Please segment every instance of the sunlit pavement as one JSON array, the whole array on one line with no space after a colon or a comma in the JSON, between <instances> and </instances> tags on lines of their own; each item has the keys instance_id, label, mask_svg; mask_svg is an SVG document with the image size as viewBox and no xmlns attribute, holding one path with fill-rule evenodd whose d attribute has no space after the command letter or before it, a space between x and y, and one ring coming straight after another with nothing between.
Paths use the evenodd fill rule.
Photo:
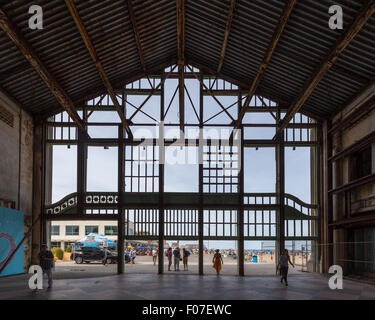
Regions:
<instances>
[{"instance_id":1,"label":"sunlit pavement","mask_svg":"<svg viewBox=\"0 0 375 320\"><path fill-rule=\"evenodd\" d=\"M100 263L78 264L72 261L68 262L57 262L54 274L55 279L66 279L83 278L101 276L112 275L117 273L117 265L113 264L104 266ZM158 271L158 265L153 265L152 257L148 256L137 256L134 264L127 263L125 266L125 273L134 274L156 274ZM274 264L266 263L253 263L245 262L245 275L250 276L275 276L276 269ZM165 258L164 269L165 274L198 274L198 255L193 255L189 257L188 271L183 271L183 265L180 261L180 272L174 271L174 267L172 263L171 270L173 271L168 271L168 264ZM237 260L230 258L224 258L224 264L221 273L223 275L237 275ZM204 274L216 274L216 272L212 266L212 255L204 255ZM296 274L301 273L301 269L300 265L295 268L290 267L290 274Z\"/></svg>"},{"instance_id":2,"label":"sunlit pavement","mask_svg":"<svg viewBox=\"0 0 375 320\"><path fill-rule=\"evenodd\" d=\"M43 289L35 292L28 288L29 275L9 277L0 280L0 300L11 299L25 299L34 300L57 299L90 300L104 299L109 300L121 299L126 300L143 300L147 299L162 300L179 300L183 299L206 300L210 299L219 300L272 300L287 299L322 300L341 299L346 300L375 299L375 286L367 284L345 280L343 290L331 290L328 286L328 278L322 275L307 273L292 274L289 279L289 286L287 287L281 284L278 277L264 276L258 276L248 277L207 275L203 276L171 273L167 275L145 274L133 274L111 275L92 278L70 279L55 279L52 290Z\"/></svg>"}]
</instances>

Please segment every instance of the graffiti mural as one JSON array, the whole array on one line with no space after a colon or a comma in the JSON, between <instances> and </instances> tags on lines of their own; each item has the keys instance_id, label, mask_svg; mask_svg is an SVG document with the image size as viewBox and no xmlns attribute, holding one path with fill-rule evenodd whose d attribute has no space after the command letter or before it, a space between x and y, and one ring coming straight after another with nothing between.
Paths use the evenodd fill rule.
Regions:
<instances>
[{"instance_id":1,"label":"graffiti mural","mask_svg":"<svg viewBox=\"0 0 375 320\"><path fill-rule=\"evenodd\" d=\"M3 266L17 245L21 242L24 235L24 217L23 212L3 207L0 207L0 268ZM0 275L0 277L10 275L24 273L24 255L23 244L13 257L11 261L8 265Z\"/></svg>"}]
</instances>

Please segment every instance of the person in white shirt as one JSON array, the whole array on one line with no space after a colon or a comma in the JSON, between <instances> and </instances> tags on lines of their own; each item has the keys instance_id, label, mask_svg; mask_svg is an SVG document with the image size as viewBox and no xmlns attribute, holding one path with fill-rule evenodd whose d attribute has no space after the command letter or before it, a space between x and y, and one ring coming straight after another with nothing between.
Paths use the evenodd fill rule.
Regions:
<instances>
[{"instance_id":1,"label":"person in white shirt","mask_svg":"<svg viewBox=\"0 0 375 320\"><path fill-rule=\"evenodd\" d=\"M156 265L157 258L158 254L158 250L155 248L153 248L152 253L153 264Z\"/></svg>"}]
</instances>

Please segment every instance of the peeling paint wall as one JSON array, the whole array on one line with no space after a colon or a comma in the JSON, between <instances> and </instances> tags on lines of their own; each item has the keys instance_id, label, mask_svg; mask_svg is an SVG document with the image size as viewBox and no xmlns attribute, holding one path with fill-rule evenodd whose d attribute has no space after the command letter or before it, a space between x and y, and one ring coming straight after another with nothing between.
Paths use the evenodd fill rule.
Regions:
<instances>
[{"instance_id":1,"label":"peeling paint wall","mask_svg":"<svg viewBox=\"0 0 375 320\"><path fill-rule=\"evenodd\" d=\"M354 273L363 274L363 271L369 271L368 266L372 266L375 261L367 262L371 260L370 256L366 257L357 253L360 251L366 251L369 243L372 247L375 243L371 243L369 238L363 238L362 242L358 242L358 234L366 234L369 225L375 225L375 182L369 182L369 183L359 186L348 191L345 199L345 192L333 195L332 212L334 221L347 220L353 221L353 219L365 217L369 220L362 222L351 222L344 228L338 228L333 231L333 262L343 267L345 274ZM332 140L333 155L353 145L358 141L364 138L375 131L375 109L355 124L333 135ZM353 155L351 154L333 163L332 170L333 187L339 187L353 181L353 176L351 170L355 170L352 165ZM365 149L370 147L372 156L371 163L371 174L375 174L375 141L372 141ZM344 119L351 117L353 110L346 108L340 115L335 116L334 123ZM365 276L369 276L367 272Z\"/></svg>"},{"instance_id":2,"label":"peeling paint wall","mask_svg":"<svg viewBox=\"0 0 375 320\"><path fill-rule=\"evenodd\" d=\"M13 119L12 124L7 123L0 118L0 201L4 201L9 203L13 203L14 208L24 212L25 226L24 230L26 233L31 225L32 210L33 148L33 122L32 118L23 112L18 110L0 97L0 106L7 114L11 114ZM30 264L31 248L31 238L24 243L25 257L25 271Z\"/></svg>"}]
</instances>

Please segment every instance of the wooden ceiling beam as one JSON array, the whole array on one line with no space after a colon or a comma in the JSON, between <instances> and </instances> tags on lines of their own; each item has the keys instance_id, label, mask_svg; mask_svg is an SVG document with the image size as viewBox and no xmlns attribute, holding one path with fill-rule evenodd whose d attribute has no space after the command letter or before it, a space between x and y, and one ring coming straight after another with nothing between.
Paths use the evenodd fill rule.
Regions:
<instances>
[{"instance_id":1,"label":"wooden ceiling beam","mask_svg":"<svg viewBox=\"0 0 375 320\"><path fill-rule=\"evenodd\" d=\"M298 112L328 71L334 64L345 49L360 31L370 18L375 12L375 0L369 0L357 15L352 23L342 35L338 39L335 44L324 58L319 66L315 70L293 102L289 110L282 121L275 135L274 139L285 129L290 121L294 116Z\"/></svg>"},{"instance_id":2,"label":"wooden ceiling beam","mask_svg":"<svg viewBox=\"0 0 375 320\"><path fill-rule=\"evenodd\" d=\"M0 26L1 28L13 42L16 46L47 86L59 103L72 119L80 130L85 131L85 125L79 116L71 99L52 74L47 68L23 36L10 20L6 13L0 8Z\"/></svg>"},{"instance_id":3,"label":"wooden ceiling beam","mask_svg":"<svg viewBox=\"0 0 375 320\"><path fill-rule=\"evenodd\" d=\"M106 89L125 128L129 136L132 137L132 133L130 129L129 124L120 105L118 101L114 90L99 58L97 55L95 48L91 40L75 5L74 0L64 0L74 21L91 57Z\"/></svg>"},{"instance_id":4,"label":"wooden ceiling beam","mask_svg":"<svg viewBox=\"0 0 375 320\"><path fill-rule=\"evenodd\" d=\"M218 63L217 73L220 73L222 68L225 56L227 46L233 18L234 14L235 7L236 3L236 0L231 0L230 6L227 19L225 32L221 50L219 64Z\"/></svg>"},{"instance_id":5,"label":"wooden ceiling beam","mask_svg":"<svg viewBox=\"0 0 375 320\"><path fill-rule=\"evenodd\" d=\"M274 52L284 30L286 26L290 16L295 6L297 0L288 0L285 5L279 22L274 31L271 41L265 54L262 62L258 69L257 73L251 84L248 95L243 106L241 107L238 119L235 123L234 129L238 129L240 126L247 109L256 91L262 77L265 71L268 66Z\"/></svg>"}]
</instances>

